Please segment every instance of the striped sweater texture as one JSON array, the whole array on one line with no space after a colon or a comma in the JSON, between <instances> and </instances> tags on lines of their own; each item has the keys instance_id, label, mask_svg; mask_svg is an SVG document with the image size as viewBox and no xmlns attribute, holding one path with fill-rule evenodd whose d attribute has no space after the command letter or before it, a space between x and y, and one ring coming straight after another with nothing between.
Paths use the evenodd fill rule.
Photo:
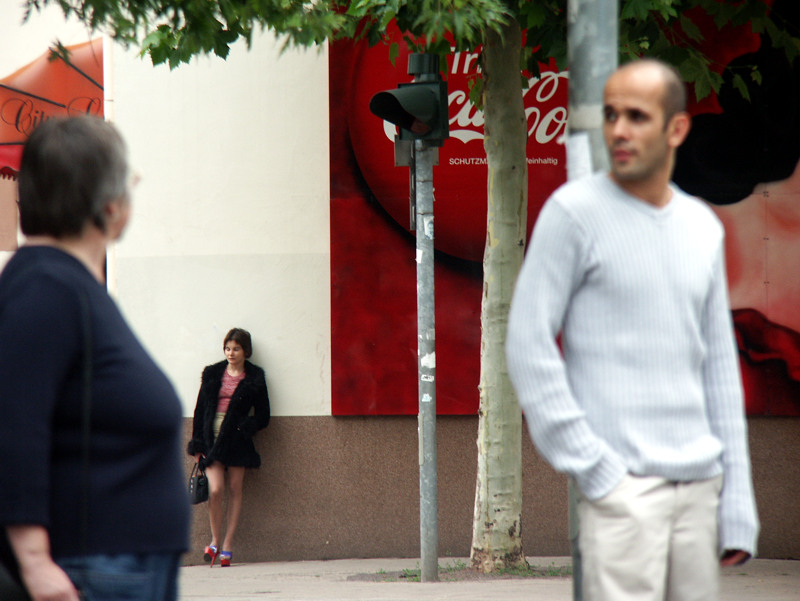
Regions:
<instances>
[{"instance_id":1,"label":"striped sweater texture","mask_svg":"<svg viewBox=\"0 0 800 601\"><path fill-rule=\"evenodd\" d=\"M555 469L571 475L588 499L599 499L611 491L626 473L686 482L725 474L720 506L720 549L741 549L754 553L759 528L752 486L742 389L729 304L724 259L724 230L709 207L673 187L673 197L665 207L659 209L629 195L603 173L561 186L542 208L515 290L507 335L508 367L535 445ZM555 339L561 333L561 351Z\"/></svg>"}]
</instances>

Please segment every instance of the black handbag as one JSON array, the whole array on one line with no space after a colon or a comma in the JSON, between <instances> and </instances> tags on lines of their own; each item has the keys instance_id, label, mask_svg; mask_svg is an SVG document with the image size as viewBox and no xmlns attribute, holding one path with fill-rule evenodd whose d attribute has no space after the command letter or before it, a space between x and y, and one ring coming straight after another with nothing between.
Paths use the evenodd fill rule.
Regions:
<instances>
[{"instance_id":1,"label":"black handbag","mask_svg":"<svg viewBox=\"0 0 800 601\"><path fill-rule=\"evenodd\" d=\"M83 328L83 345L84 351L82 365L83 390L82 411L82 460L83 466L82 505L79 517L82 536L81 546L82 550L86 555L86 541L88 528L89 464L91 410L92 354L91 324L87 297L83 293L79 297L82 312ZM5 526L0 525L0 598L4 601L30 601L30 597L22 581L16 556L12 548L6 532Z\"/></svg>"},{"instance_id":2,"label":"black handbag","mask_svg":"<svg viewBox=\"0 0 800 601\"><path fill-rule=\"evenodd\" d=\"M192 504L199 504L207 501L209 497L209 491L207 478L203 470L199 466L199 462L194 464L194 466L189 479L189 489L190 499Z\"/></svg>"}]
</instances>

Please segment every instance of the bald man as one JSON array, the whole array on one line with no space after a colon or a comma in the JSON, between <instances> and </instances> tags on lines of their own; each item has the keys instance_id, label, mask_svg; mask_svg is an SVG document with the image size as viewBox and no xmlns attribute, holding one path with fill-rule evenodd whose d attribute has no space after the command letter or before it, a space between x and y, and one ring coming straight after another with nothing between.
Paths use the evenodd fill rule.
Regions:
<instances>
[{"instance_id":1,"label":"bald man","mask_svg":"<svg viewBox=\"0 0 800 601\"><path fill-rule=\"evenodd\" d=\"M724 230L707 205L683 192L670 182L677 149L690 131L685 88L676 71L659 61L643 60L626 64L609 77L604 90L603 131L610 158L611 170L563 185L547 201L537 221L514 294L507 337L508 368L536 446L555 469L567 473L577 484L584 591L586 601L708 601L718 598L719 565L740 564L755 553L759 526L752 487L741 381L731 319L724 261Z\"/></svg>"}]
</instances>

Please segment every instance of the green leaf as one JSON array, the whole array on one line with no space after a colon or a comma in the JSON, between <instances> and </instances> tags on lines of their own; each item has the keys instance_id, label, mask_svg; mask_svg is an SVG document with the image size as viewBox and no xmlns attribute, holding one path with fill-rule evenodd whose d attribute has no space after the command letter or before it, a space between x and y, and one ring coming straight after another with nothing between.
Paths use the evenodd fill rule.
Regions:
<instances>
[{"instance_id":1,"label":"green leaf","mask_svg":"<svg viewBox=\"0 0 800 601\"><path fill-rule=\"evenodd\" d=\"M713 91L717 92L722 84L722 79L721 75L710 70L708 58L696 51L689 51L689 57L678 66L680 72L685 81L694 84L696 100L701 100L707 96Z\"/></svg>"},{"instance_id":2,"label":"green leaf","mask_svg":"<svg viewBox=\"0 0 800 601\"><path fill-rule=\"evenodd\" d=\"M699 79L694 82L695 96L698 101L710 95L711 91L711 87L708 80L704 79Z\"/></svg>"},{"instance_id":3,"label":"green leaf","mask_svg":"<svg viewBox=\"0 0 800 601\"><path fill-rule=\"evenodd\" d=\"M693 83L702 77L697 67L691 60L687 60L679 65L678 68L681 75L684 80L689 83Z\"/></svg>"},{"instance_id":4,"label":"green leaf","mask_svg":"<svg viewBox=\"0 0 800 601\"><path fill-rule=\"evenodd\" d=\"M622 9L620 17L622 19L644 20L648 18L652 4L651 0L622 0Z\"/></svg>"},{"instance_id":5,"label":"green leaf","mask_svg":"<svg viewBox=\"0 0 800 601\"><path fill-rule=\"evenodd\" d=\"M468 95L471 102L478 108L482 108L482 98L484 83L482 78L478 76L468 79Z\"/></svg>"},{"instance_id":6,"label":"green leaf","mask_svg":"<svg viewBox=\"0 0 800 601\"><path fill-rule=\"evenodd\" d=\"M742 97L749 102L751 101L748 88L743 78L739 74L735 74L732 82L735 89L738 90Z\"/></svg>"},{"instance_id":7,"label":"green leaf","mask_svg":"<svg viewBox=\"0 0 800 601\"><path fill-rule=\"evenodd\" d=\"M142 40L141 47L143 51L147 51L164 43L165 43L165 36L163 32L157 29L157 30L151 32Z\"/></svg>"},{"instance_id":8,"label":"green leaf","mask_svg":"<svg viewBox=\"0 0 800 601\"><path fill-rule=\"evenodd\" d=\"M544 25L547 14L542 3L536 2L526 2L521 9L521 13L524 18L522 23L526 23L528 29L540 27Z\"/></svg>"},{"instance_id":9,"label":"green leaf","mask_svg":"<svg viewBox=\"0 0 800 601\"><path fill-rule=\"evenodd\" d=\"M680 18L680 22L681 28L686 35L692 40L698 42L702 41L704 38L700 30L694 22L682 15Z\"/></svg>"}]
</instances>

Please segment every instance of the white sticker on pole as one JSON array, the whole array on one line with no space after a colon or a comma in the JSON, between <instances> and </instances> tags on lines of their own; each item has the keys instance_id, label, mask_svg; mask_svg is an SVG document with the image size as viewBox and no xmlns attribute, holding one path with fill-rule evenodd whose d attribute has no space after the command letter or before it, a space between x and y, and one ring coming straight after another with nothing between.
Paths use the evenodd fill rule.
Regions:
<instances>
[{"instance_id":1,"label":"white sticker on pole","mask_svg":"<svg viewBox=\"0 0 800 601\"><path fill-rule=\"evenodd\" d=\"M588 132L583 131L569 135L567 139L567 168L568 180L573 180L592 174L592 162L591 155L590 140Z\"/></svg>"},{"instance_id":2,"label":"white sticker on pole","mask_svg":"<svg viewBox=\"0 0 800 601\"><path fill-rule=\"evenodd\" d=\"M432 240L434 237L434 223L432 215L424 215L423 218L423 231L426 238Z\"/></svg>"}]
</instances>

